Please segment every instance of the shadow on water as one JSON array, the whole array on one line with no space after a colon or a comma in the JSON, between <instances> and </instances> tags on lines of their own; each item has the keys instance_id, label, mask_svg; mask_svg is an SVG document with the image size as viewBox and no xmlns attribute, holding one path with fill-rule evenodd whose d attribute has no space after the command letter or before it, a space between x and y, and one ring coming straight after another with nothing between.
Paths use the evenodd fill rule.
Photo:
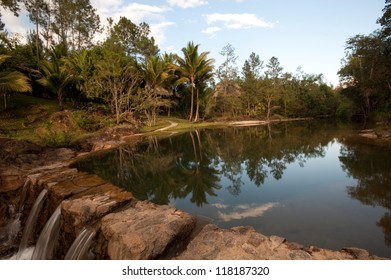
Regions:
<instances>
[{"instance_id":1,"label":"shadow on water","mask_svg":"<svg viewBox=\"0 0 391 280\"><path fill-rule=\"evenodd\" d=\"M97 174L106 180L131 192L140 200L149 200L158 204L170 204L196 215L206 216L221 227L229 227L239 225L251 225L266 234L279 234L293 241L338 249L350 245L366 248L375 254L391 257L391 252L387 246L391 246L391 195L390 176L391 160L383 148L353 141L351 130L337 127L326 122L302 122L298 123L283 123L271 126L242 127L196 130L166 138L149 137L135 146L124 146L114 150L98 153L80 160L73 165L80 170ZM352 232L364 225L356 216L362 211L373 211L366 214L369 218L365 225L368 229L359 236ZM371 246L374 235L381 227L386 240ZM376 228L372 227L372 219L382 213L382 217L374 222ZM374 210L370 210L367 205L376 206ZM346 244L347 240L352 240L352 244ZM351 216L343 216L351 212Z\"/></svg>"}]
</instances>

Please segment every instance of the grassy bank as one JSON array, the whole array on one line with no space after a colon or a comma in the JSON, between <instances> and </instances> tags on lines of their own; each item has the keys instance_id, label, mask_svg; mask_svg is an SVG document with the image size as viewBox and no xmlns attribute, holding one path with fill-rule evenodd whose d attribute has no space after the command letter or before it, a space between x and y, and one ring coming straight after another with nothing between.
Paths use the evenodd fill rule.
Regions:
<instances>
[{"instance_id":1,"label":"grassy bank","mask_svg":"<svg viewBox=\"0 0 391 280\"><path fill-rule=\"evenodd\" d=\"M15 94L12 98L12 102L7 110L0 110L0 137L22 140L26 140L46 146L51 147L69 147L79 140L97 133L102 129L108 126L112 126L114 122L112 118L96 111L92 110L73 110L71 104L66 104L63 110L60 109L57 101L33 97L27 95Z\"/></svg>"}]
</instances>

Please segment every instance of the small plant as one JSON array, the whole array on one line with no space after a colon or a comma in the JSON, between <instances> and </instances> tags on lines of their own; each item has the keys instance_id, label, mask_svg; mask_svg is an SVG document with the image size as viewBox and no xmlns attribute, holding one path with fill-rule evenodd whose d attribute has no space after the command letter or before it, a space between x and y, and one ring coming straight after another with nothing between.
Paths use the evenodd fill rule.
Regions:
<instances>
[{"instance_id":1,"label":"small plant","mask_svg":"<svg viewBox=\"0 0 391 280\"><path fill-rule=\"evenodd\" d=\"M69 147L73 146L74 143L76 138L73 132L72 132L68 130L62 131L64 130L56 130L52 128L41 128L36 131L37 137L38 138L40 143L45 146L55 148L65 147Z\"/></svg>"}]
</instances>

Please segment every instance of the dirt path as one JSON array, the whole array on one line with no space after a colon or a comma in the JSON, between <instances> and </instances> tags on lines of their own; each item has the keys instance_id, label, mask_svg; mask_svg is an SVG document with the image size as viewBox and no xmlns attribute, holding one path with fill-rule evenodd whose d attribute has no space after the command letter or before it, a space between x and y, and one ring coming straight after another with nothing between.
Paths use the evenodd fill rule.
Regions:
<instances>
[{"instance_id":1,"label":"dirt path","mask_svg":"<svg viewBox=\"0 0 391 280\"><path fill-rule=\"evenodd\" d=\"M164 131L177 126L178 124L178 123L170 121L167 121L171 124L170 125L156 130L153 132L159 132Z\"/></svg>"}]
</instances>

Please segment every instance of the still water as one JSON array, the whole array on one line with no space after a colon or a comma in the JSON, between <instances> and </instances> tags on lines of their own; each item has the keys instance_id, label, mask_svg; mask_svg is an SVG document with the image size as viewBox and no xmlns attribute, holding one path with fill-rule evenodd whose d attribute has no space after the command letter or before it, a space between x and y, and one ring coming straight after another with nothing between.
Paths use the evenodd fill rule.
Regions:
<instances>
[{"instance_id":1,"label":"still water","mask_svg":"<svg viewBox=\"0 0 391 280\"><path fill-rule=\"evenodd\" d=\"M344 247L358 247L367 249L370 253L391 258L391 146L381 146L355 136L352 130L318 122L301 122L276 124L271 126L243 127L197 130L165 138L149 137L136 146L124 146L115 150L99 153L81 160L75 164L78 169L97 174L112 183L130 191L139 199L152 201L159 204L169 204L225 228L250 225L263 234L283 236L292 242L338 250Z\"/></svg>"}]
</instances>

